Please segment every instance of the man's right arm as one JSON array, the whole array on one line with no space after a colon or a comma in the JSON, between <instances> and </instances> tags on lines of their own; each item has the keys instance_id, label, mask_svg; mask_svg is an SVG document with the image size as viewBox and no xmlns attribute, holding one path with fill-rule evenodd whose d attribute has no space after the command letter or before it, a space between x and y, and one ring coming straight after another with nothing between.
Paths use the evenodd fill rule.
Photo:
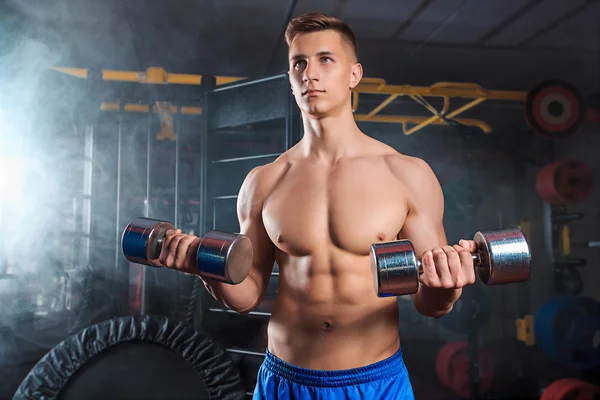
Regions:
<instances>
[{"instance_id":1,"label":"man's right arm","mask_svg":"<svg viewBox=\"0 0 600 400\"><path fill-rule=\"evenodd\" d=\"M263 166L259 166L249 172L240 189L237 202L237 213L240 226L240 233L246 235L251 241L253 248L253 260L249 275L240 283L236 285L227 284L210 279L202 278L206 288L213 297L230 309L242 314L246 314L256 308L262 301L269 282L274 264L274 254L275 248L267 233L262 220L262 209L267 193L267 185L262 176L265 172Z\"/></svg>"}]
</instances>

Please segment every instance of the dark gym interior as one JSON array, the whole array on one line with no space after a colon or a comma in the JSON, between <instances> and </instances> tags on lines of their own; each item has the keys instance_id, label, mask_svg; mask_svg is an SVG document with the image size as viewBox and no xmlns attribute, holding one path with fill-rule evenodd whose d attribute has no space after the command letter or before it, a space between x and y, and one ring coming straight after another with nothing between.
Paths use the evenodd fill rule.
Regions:
<instances>
[{"instance_id":1,"label":"dark gym interior","mask_svg":"<svg viewBox=\"0 0 600 400\"><path fill-rule=\"evenodd\" d=\"M303 138L302 117L290 90L285 29L291 18L314 10L345 20L356 34L365 77L353 90L354 116L361 131L405 154L425 159L439 179L445 199L444 226L449 243L472 238L479 230L517 227L524 233L531 252L531 275L525 282L488 287L479 280L465 289L451 313L437 320L417 313L411 295L397 296L403 354L416 399L600 399L600 161L600 0L133 0L5 0L0 3L0 379L0 399L251 399L267 344L267 328L279 282L279 265L275 265L263 303L248 315L240 315L213 299L198 276L131 262L123 255L122 239L125 226L140 216L168 222L185 232L201 236L214 229L239 233L236 201L242 182L251 169L271 162Z\"/></svg>"}]
</instances>

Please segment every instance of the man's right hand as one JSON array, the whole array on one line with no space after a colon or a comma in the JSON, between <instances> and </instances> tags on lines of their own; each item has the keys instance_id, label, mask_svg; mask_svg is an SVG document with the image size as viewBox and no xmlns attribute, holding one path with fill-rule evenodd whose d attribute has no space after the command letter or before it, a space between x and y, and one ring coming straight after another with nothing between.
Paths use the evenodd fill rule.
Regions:
<instances>
[{"instance_id":1,"label":"man's right hand","mask_svg":"<svg viewBox=\"0 0 600 400\"><path fill-rule=\"evenodd\" d=\"M158 260L159 264L166 267L188 273L194 273L197 271L196 260L197 253L201 240L199 237L189 234L184 234L180 229L167 231Z\"/></svg>"}]
</instances>

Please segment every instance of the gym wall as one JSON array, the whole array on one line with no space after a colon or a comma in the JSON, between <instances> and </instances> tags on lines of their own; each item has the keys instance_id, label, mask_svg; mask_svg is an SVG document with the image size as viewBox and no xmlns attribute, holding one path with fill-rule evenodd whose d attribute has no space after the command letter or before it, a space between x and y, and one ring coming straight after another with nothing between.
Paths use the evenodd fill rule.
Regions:
<instances>
[{"instance_id":1,"label":"gym wall","mask_svg":"<svg viewBox=\"0 0 600 400\"><path fill-rule=\"evenodd\" d=\"M183 398L250 398L267 343L267 325L279 284L279 268L276 264L264 302L250 315L238 315L214 300L195 276L129 262L123 255L122 232L131 220L143 216L169 221L187 233L202 235L212 229L239 231L235 205L240 183L253 167L269 162L303 137L300 116L289 90L281 28L288 17L314 9L346 17L358 33L366 80L372 86L396 86L399 96L376 116L430 118L432 113L397 87L426 88L441 82L454 88L450 111L465 105L473 98L460 96L460 90L484 96L497 89L529 95L535 86L554 78L572 84L589 110L599 110L598 2L474 1L284 2L133 2L116 6L117 2L54 2L54 7L28 2L6 2L0 8L0 227L0 398L40 398L43 390L62 391L65 399L92 396L96 387L98 398L125 397L163 398L175 390ZM449 243L472 237L478 230L517 226L525 231L532 256L532 272L528 282L487 288L481 281L465 289L453 312L438 320L419 315L408 296L398 297L403 352L417 398L466 399L465 391L478 386L481 398L540 398L550 383L572 378L599 385L600 345L600 277L598 248L581 245L600 240L598 183L600 139L598 120L588 119L560 140L534 126L547 110L527 111L527 100L487 100L441 124L432 123L407 136L401 122L367 122L363 118L388 96L361 92L356 113L360 129L400 152L427 160L441 183L445 199L444 225ZM580 200L552 206L539 194L539 174L549 163L578 159L590 167L592 174L542 183L557 192L582 191L582 180L592 180L594 189ZM580 216L564 225L556 222L548 213L561 207ZM487 123L491 131L455 123L463 118ZM551 307L546 316L537 314L547 303L564 295L570 300ZM444 106L441 97L423 95L438 111ZM584 265L556 264L553 259L584 260ZM550 321L555 325L535 325L535 321ZM175 75L186 84L167 81ZM103 68L113 72L112 78L103 76Z\"/></svg>"}]
</instances>

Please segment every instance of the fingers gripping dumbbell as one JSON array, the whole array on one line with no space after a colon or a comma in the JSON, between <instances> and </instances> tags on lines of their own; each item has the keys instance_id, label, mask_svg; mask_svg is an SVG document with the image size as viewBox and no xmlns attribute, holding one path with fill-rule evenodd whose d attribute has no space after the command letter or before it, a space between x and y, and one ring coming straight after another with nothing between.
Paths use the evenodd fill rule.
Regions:
<instances>
[{"instance_id":1,"label":"fingers gripping dumbbell","mask_svg":"<svg viewBox=\"0 0 600 400\"><path fill-rule=\"evenodd\" d=\"M529 248L523 233L517 228L477 232L473 240L477 243L477 251L472 254L474 266L480 279L487 285L495 285L522 282L529 279L531 268L531 257ZM376 290L379 297L386 297L413 294L418 291L419 275L423 272L421 258L416 256L412 243L407 240L400 240L370 245L370 262Z\"/></svg>"},{"instance_id":2,"label":"fingers gripping dumbbell","mask_svg":"<svg viewBox=\"0 0 600 400\"><path fill-rule=\"evenodd\" d=\"M196 257L197 275L231 284L237 284L243 281L247 276L251 267L253 258L253 249L249 237L239 234L212 230L203 236ZM176 229L171 223L149 218L136 218L127 225L122 236L122 249L126 258L132 262L155 267L162 266L157 263L167 231Z\"/></svg>"}]
</instances>

